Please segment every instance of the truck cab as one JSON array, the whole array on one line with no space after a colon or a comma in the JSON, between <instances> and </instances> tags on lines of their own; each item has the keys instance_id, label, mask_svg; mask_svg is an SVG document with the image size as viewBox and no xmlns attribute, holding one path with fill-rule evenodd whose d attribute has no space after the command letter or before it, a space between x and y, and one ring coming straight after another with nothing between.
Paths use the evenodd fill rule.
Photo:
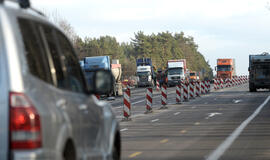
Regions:
<instances>
[{"instance_id":1,"label":"truck cab","mask_svg":"<svg viewBox=\"0 0 270 160\"><path fill-rule=\"evenodd\" d=\"M138 66L137 69L137 74L136 72L138 87L143 86L152 86L154 85L154 81L152 77L152 71L151 66Z\"/></svg>"},{"instance_id":2,"label":"truck cab","mask_svg":"<svg viewBox=\"0 0 270 160\"><path fill-rule=\"evenodd\" d=\"M194 71L190 71L189 75L189 79L190 81L194 81L198 80L198 77L196 72Z\"/></svg>"},{"instance_id":3,"label":"truck cab","mask_svg":"<svg viewBox=\"0 0 270 160\"><path fill-rule=\"evenodd\" d=\"M185 80L186 78L186 61L185 59L182 59L178 60L169 60L167 64L167 70L168 86L174 86L178 84L181 80Z\"/></svg>"},{"instance_id":4,"label":"truck cab","mask_svg":"<svg viewBox=\"0 0 270 160\"><path fill-rule=\"evenodd\" d=\"M216 70L217 72L217 78L225 79L229 78L230 80L235 74L235 60L233 59L218 59L217 62Z\"/></svg>"},{"instance_id":5,"label":"truck cab","mask_svg":"<svg viewBox=\"0 0 270 160\"><path fill-rule=\"evenodd\" d=\"M136 72L137 82L138 87L145 86L153 86L155 85L154 80L155 75L152 64L152 60L149 58L140 58L136 60L137 70Z\"/></svg>"}]
</instances>

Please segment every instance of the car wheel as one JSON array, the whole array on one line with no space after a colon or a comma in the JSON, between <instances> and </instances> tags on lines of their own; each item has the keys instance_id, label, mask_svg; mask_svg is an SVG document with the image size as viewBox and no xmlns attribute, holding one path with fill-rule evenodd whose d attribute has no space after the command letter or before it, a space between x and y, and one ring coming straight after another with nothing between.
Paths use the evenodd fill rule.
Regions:
<instances>
[{"instance_id":1,"label":"car wheel","mask_svg":"<svg viewBox=\"0 0 270 160\"><path fill-rule=\"evenodd\" d=\"M121 137L120 139L120 134L118 133L115 138L114 146L113 149L112 154L113 160L120 160L121 156L121 139L120 141Z\"/></svg>"},{"instance_id":2,"label":"car wheel","mask_svg":"<svg viewBox=\"0 0 270 160\"><path fill-rule=\"evenodd\" d=\"M73 143L69 140L66 145L63 153L63 159L66 160L76 160L76 154L75 149Z\"/></svg>"}]
</instances>

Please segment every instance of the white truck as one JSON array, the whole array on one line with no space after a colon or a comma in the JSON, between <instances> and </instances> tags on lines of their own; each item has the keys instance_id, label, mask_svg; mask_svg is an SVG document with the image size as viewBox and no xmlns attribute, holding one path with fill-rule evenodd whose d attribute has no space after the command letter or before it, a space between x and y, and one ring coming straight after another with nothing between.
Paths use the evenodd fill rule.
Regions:
<instances>
[{"instance_id":1,"label":"white truck","mask_svg":"<svg viewBox=\"0 0 270 160\"><path fill-rule=\"evenodd\" d=\"M187 74L186 59L179 59L177 60L168 60L167 65L167 76L168 80L167 85L170 86L174 86L178 84L182 80L186 80Z\"/></svg>"},{"instance_id":2,"label":"white truck","mask_svg":"<svg viewBox=\"0 0 270 160\"><path fill-rule=\"evenodd\" d=\"M137 69L136 73L137 79L137 83L138 87L145 86L154 86L154 78L155 74L153 70L152 62L150 58L140 58L136 60Z\"/></svg>"}]
</instances>

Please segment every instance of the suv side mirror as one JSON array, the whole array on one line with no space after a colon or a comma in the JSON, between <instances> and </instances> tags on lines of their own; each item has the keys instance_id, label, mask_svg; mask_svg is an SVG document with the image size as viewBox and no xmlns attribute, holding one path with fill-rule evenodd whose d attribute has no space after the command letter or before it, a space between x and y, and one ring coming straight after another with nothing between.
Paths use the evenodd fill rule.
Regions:
<instances>
[{"instance_id":1,"label":"suv side mirror","mask_svg":"<svg viewBox=\"0 0 270 160\"><path fill-rule=\"evenodd\" d=\"M250 71L250 67L248 67L248 71Z\"/></svg>"},{"instance_id":2,"label":"suv side mirror","mask_svg":"<svg viewBox=\"0 0 270 160\"><path fill-rule=\"evenodd\" d=\"M94 72L93 77L92 84L90 84L92 89L91 93L102 95L106 95L111 93L113 89L114 80L111 71L107 70L98 70Z\"/></svg>"}]
</instances>

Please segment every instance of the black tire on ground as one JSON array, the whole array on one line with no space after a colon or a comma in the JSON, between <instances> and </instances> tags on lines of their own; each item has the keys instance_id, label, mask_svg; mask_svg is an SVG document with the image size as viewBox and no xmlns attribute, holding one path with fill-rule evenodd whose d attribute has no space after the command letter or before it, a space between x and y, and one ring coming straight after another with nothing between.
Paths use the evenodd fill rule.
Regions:
<instances>
[{"instance_id":1,"label":"black tire on ground","mask_svg":"<svg viewBox=\"0 0 270 160\"><path fill-rule=\"evenodd\" d=\"M256 92L257 91L254 85L250 84L249 85L249 91L252 92Z\"/></svg>"},{"instance_id":2,"label":"black tire on ground","mask_svg":"<svg viewBox=\"0 0 270 160\"><path fill-rule=\"evenodd\" d=\"M121 158L121 140L120 135L121 134L117 133L115 139L113 150L112 157L113 155L113 160L120 160Z\"/></svg>"},{"instance_id":3,"label":"black tire on ground","mask_svg":"<svg viewBox=\"0 0 270 160\"><path fill-rule=\"evenodd\" d=\"M63 159L66 160L76 160L76 154L74 146L72 142L72 141L69 140L66 144L63 154Z\"/></svg>"}]
</instances>

